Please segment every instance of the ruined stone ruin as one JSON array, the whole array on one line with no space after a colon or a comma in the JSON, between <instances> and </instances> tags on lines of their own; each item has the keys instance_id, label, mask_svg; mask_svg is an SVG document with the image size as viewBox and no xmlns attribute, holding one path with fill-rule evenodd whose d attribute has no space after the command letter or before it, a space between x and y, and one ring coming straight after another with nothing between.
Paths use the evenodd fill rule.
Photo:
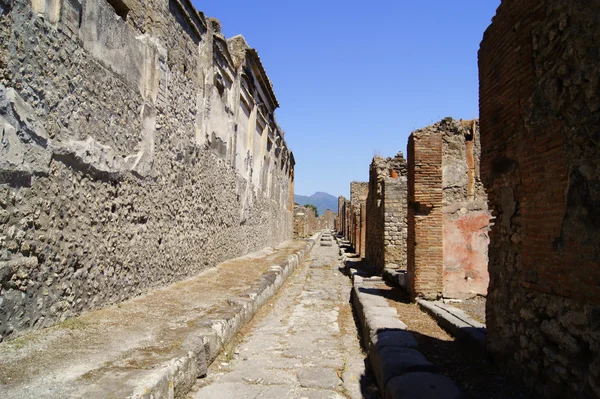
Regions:
<instances>
[{"instance_id":1,"label":"ruined stone ruin","mask_svg":"<svg viewBox=\"0 0 600 399\"><path fill-rule=\"evenodd\" d=\"M319 226L319 222L314 210L313 208L298 205L294 205L294 238L308 238L315 234Z\"/></svg>"},{"instance_id":2,"label":"ruined stone ruin","mask_svg":"<svg viewBox=\"0 0 600 399\"><path fill-rule=\"evenodd\" d=\"M407 185L407 170L406 161L400 152L393 158L374 157L370 166L368 193L366 201L365 230L365 257L367 262L381 271L385 268L406 270L407 243L407 199L406 195Z\"/></svg>"},{"instance_id":3,"label":"ruined stone ruin","mask_svg":"<svg viewBox=\"0 0 600 399\"><path fill-rule=\"evenodd\" d=\"M408 185L391 196L399 204L407 197L407 256L399 268L407 267L406 287L414 297L433 299L487 295L486 317L487 329L486 348L506 373L522 381L536 393L547 398L600 397L600 217L600 174L598 92L599 2L522 1L504 0L482 40L479 59L481 121L459 121L448 118L411 134L408 145ZM351 204L339 197L340 233L344 234L367 263L381 271L389 265L385 249L392 235L380 221L403 220L385 212L389 199L384 189L397 176L387 159L375 158L371 164L366 221L362 218L359 195L354 185ZM366 229L366 251L359 234Z\"/></svg>"},{"instance_id":4,"label":"ruined stone ruin","mask_svg":"<svg viewBox=\"0 0 600 399\"><path fill-rule=\"evenodd\" d=\"M19 331L47 326L66 317L117 302L195 274L218 263L292 238L293 179L294 159L273 113L279 104L257 53L240 35L227 40L219 31L219 24L195 10L188 0L137 1L89 0L84 2L61 0L37 1L2 1L0 28L0 120L3 135L0 162L0 339Z\"/></svg>"},{"instance_id":5,"label":"ruined stone ruin","mask_svg":"<svg viewBox=\"0 0 600 399\"><path fill-rule=\"evenodd\" d=\"M488 232L490 221L490 215L479 173L480 150L478 121L457 121L447 118L436 124L412 133L408 143L408 238L407 275L413 295L431 298L443 297L450 298L463 298L486 294L489 277L487 270Z\"/></svg>"},{"instance_id":6,"label":"ruined stone ruin","mask_svg":"<svg viewBox=\"0 0 600 399\"><path fill-rule=\"evenodd\" d=\"M551 398L600 398L600 110L599 87L600 1L503 0L479 50L480 120L445 119L411 133L406 152L390 158L374 157L369 167L369 182L351 182L349 199L339 196L337 214L328 209L323 216L294 203L294 158L274 114L280 104L258 54L242 36L224 38L218 21L196 10L189 0L0 0L0 397L184 397L195 388L207 397L308 397L316 394L361 397L365 383L387 398L423 395L458 398L468 386L447 376L464 365L450 358L451 371L440 371L434 359L465 353L448 349L465 343L483 367L498 367L507 378L493 375L484 380L502 388L516 380L518 394ZM237 332L270 300L274 299L248 332L244 355L228 348ZM420 308L438 319L436 345L423 343L425 334L411 322L433 322ZM485 304L481 322L448 304L469 300ZM235 364L241 367L213 386L201 380L213 369ZM275 358L279 368L263 371ZM365 352L374 376L365 371Z\"/></svg>"},{"instance_id":7,"label":"ruined stone ruin","mask_svg":"<svg viewBox=\"0 0 600 399\"><path fill-rule=\"evenodd\" d=\"M532 0L527 2L503 1L492 24L485 33L479 52L482 178L496 219L490 233L489 260L490 280L487 305L488 349L505 371L523 380L546 397L600 397L600 146L599 79L600 1L568 2L553 0Z\"/></svg>"},{"instance_id":8,"label":"ruined stone ruin","mask_svg":"<svg viewBox=\"0 0 600 399\"><path fill-rule=\"evenodd\" d=\"M355 247L358 254L379 271L390 269L405 271L410 290L414 297L463 299L486 294L489 279L487 269L490 217L485 194L479 172L480 149L478 120L460 121L447 118L438 123L411 133L408 145L408 163L400 153L394 158L374 157L370 167L370 183L351 183L351 195L353 199L349 208L342 207L338 211L351 224L349 240Z\"/></svg>"}]
</instances>

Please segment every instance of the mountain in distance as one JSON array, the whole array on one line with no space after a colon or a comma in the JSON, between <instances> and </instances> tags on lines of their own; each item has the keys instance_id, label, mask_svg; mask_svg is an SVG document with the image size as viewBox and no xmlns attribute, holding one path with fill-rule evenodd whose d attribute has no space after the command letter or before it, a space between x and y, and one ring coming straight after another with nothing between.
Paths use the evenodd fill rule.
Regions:
<instances>
[{"instance_id":1,"label":"mountain in distance","mask_svg":"<svg viewBox=\"0 0 600 399\"><path fill-rule=\"evenodd\" d=\"M297 203L301 205L312 204L317 208L319 216L321 216L325 214L326 209L328 209L332 212L337 212L338 204L338 198L330 194L323 192L317 192L310 196L295 195L293 200Z\"/></svg>"}]
</instances>

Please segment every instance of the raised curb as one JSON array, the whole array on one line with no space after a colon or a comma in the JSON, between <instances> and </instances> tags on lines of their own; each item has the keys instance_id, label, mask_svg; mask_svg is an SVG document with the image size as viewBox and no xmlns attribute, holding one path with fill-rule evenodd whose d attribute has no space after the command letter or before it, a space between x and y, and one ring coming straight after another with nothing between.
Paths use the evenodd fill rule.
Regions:
<instances>
[{"instance_id":1,"label":"raised curb","mask_svg":"<svg viewBox=\"0 0 600 399\"><path fill-rule=\"evenodd\" d=\"M390 269L385 268L382 273L383 280L389 284L393 286L397 286L407 290L407 279L405 271L401 271Z\"/></svg>"},{"instance_id":2,"label":"raised curb","mask_svg":"<svg viewBox=\"0 0 600 399\"><path fill-rule=\"evenodd\" d=\"M271 266L268 271L261 276L245 294L229 300L229 306L196 323L197 330L189 334L181 345L188 353L184 356L177 357L167 362L148 379L137 382L137 386L129 398L157 399L181 397L191 390L197 378L207 375L208 367L222 350L223 346L231 340L244 324L250 321L258 309L272 297L301 262L319 239L319 233L308 239L305 248L289 256L283 264Z\"/></svg>"},{"instance_id":3,"label":"raised curb","mask_svg":"<svg viewBox=\"0 0 600 399\"><path fill-rule=\"evenodd\" d=\"M420 308L432 316L442 328L446 330L458 339L469 341L483 349L485 348L486 336L486 326L467 315L464 311L439 301L428 301L421 299L417 299L416 301Z\"/></svg>"},{"instance_id":4,"label":"raised curb","mask_svg":"<svg viewBox=\"0 0 600 399\"><path fill-rule=\"evenodd\" d=\"M454 381L444 376L436 374L436 366L427 360L423 354L419 352L417 343L413 335L407 330L407 326L401 321L395 307L393 309L375 286L383 280L379 277L365 277L355 270L351 268L350 273L353 283L351 299L357 315L362 333L363 345L367 353L381 393L386 399L407 398L403 393L406 387L402 383L398 383L398 377L410 381L417 375L420 383L424 380L430 380L431 384L423 383L423 387L443 385L444 389L459 395L447 397L458 398L464 397ZM414 397L432 398L431 393L422 391L423 396L409 396Z\"/></svg>"}]
</instances>

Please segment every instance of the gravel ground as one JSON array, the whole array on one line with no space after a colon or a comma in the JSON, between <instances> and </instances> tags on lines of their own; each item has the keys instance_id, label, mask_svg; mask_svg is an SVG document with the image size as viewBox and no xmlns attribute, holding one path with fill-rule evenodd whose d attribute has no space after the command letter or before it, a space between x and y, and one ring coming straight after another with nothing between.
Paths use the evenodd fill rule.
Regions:
<instances>
[{"instance_id":1,"label":"gravel ground","mask_svg":"<svg viewBox=\"0 0 600 399\"><path fill-rule=\"evenodd\" d=\"M465 312L474 319L479 322L485 324L485 314L486 298L484 297L478 296L471 299L465 300L461 302L455 303L450 303L450 305L460 309Z\"/></svg>"}]
</instances>

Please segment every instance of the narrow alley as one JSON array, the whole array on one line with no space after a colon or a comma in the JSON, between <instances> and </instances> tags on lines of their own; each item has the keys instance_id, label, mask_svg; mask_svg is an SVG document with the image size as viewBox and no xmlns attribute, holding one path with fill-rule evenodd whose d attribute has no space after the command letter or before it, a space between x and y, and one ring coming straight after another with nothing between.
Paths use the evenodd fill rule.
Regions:
<instances>
[{"instance_id":1,"label":"narrow alley","mask_svg":"<svg viewBox=\"0 0 600 399\"><path fill-rule=\"evenodd\" d=\"M200 379L194 390L196 399L210 398L377 398L374 382L365 375L365 355L361 349L350 303L351 281L340 271L343 265L339 259L339 246L326 234L321 243L314 246L307 260L300 265L274 298L261 309L255 318L211 366L206 379Z\"/></svg>"}]
</instances>

